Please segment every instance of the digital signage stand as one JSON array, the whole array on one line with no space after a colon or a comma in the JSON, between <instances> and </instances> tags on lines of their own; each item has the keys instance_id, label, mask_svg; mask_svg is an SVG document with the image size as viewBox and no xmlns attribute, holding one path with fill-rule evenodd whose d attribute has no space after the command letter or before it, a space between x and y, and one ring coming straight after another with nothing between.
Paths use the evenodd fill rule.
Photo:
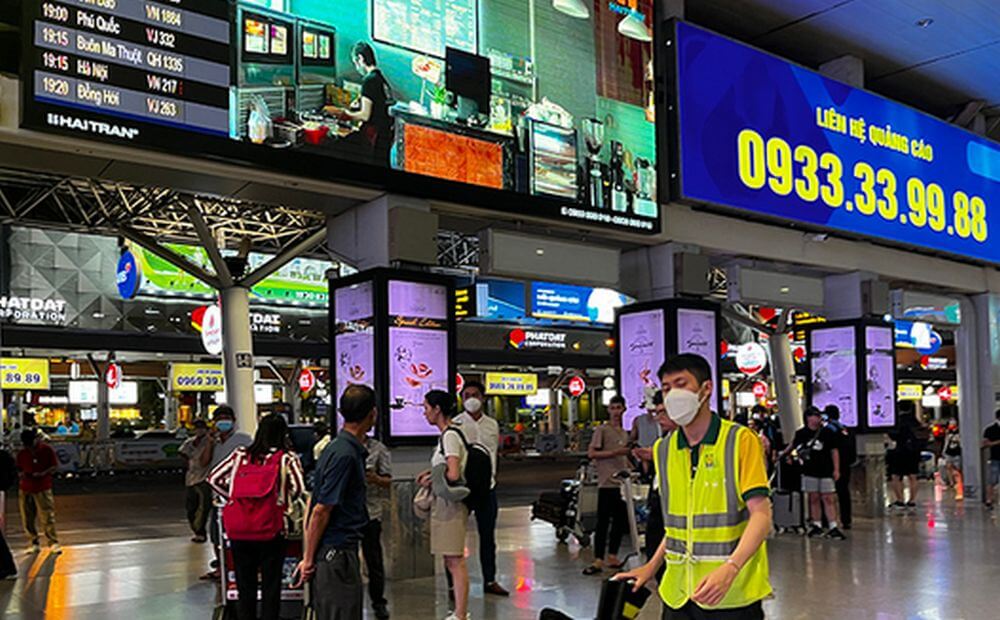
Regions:
<instances>
[{"instance_id":1,"label":"digital signage stand","mask_svg":"<svg viewBox=\"0 0 1000 620\"><path fill-rule=\"evenodd\" d=\"M717 412L722 408L719 344L721 331L721 312L719 304L695 299L668 299L633 304L620 309L616 314L614 336L617 348L616 367L619 394L625 397L627 406L624 424L629 429L633 420L644 412L644 401L647 388L660 389L660 382L656 372L667 358L683 353L693 353L703 356L712 367L712 379L714 387L714 407Z\"/></svg>"},{"instance_id":2,"label":"digital signage stand","mask_svg":"<svg viewBox=\"0 0 1000 620\"><path fill-rule=\"evenodd\" d=\"M365 384L376 390L378 413L375 434L389 446L432 445L440 431L427 423L423 414L423 397L429 390L438 389L454 394L456 372L455 357L454 283L450 278L433 274L380 268L330 280L330 305L329 312L331 359L334 387L331 393L333 412L338 409L340 396L350 384Z\"/></svg>"},{"instance_id":3,"label":"digital signage stand","mask_svg":"<svg viewBox=\"0 0 1000 620\"><path fill-rule=\"evenodd\" d=\"M883 434L896 428L896 386L894 325L869 318L818 324L807 329L808 358L807 363L806 399L808 404L822 409L832 404L840 408L842 424L860 434Z\"/></svg>"}]
</instances>

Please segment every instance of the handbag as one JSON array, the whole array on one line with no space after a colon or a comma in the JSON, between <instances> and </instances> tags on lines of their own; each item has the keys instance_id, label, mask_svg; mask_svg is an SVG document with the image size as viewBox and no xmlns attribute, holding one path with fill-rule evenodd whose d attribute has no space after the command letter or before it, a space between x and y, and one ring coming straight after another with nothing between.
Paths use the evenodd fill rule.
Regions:
<instances>
[{"instance_id":1,"label":"handbag","mask_svg":"<svg viewBox=\"0 0 1000 620\"><path fill-rule=\"evenodd\" d=\"M415 516L421 520L425 520L430 518L431 511L434 500L434 496L430 488L424 487L420 487L414 496L413 501L413 508Z\"/></svg>"}]
</instances>

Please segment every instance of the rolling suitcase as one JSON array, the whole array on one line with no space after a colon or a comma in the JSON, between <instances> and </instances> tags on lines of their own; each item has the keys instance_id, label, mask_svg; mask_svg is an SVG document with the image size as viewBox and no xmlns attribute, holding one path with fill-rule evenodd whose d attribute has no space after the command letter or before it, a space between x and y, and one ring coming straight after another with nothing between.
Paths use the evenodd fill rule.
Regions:
<instances>
[{"instance_id":1,"label":"rolling suitcase","mask_svg":"<svg viewBox=\"0 0 1000 620\"><path fill-rule=\"evenodd\" d=\"M773 493L773 513L774 525L778 533L785 533L790 532L801 533L805 532L805 521L803 495L800 491L792 491L778 490Z\"/></svg>"},{"instance_id":2,"label":"rolling suitcase","mask_svg":"<svg viewBox=\"0 0 1000 620\"><path fill-rule=\"evenodd\" d=\"M562 492L557 491L555 492L543 492L538 499L532 505L532 520L541 520L558 527L565 525L566 517L566 513L569 502Z\"/></svg>"}]
</instances>

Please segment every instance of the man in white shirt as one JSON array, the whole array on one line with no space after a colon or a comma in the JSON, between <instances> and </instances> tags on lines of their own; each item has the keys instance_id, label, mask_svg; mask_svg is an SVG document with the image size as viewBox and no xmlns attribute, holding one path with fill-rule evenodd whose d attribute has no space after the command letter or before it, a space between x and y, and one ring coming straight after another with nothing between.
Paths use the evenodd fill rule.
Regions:
<instances>
[{"instance_id":1,"label":"man in white shirt","mask_svg":"<svg viewBox=\"0 0 1000 620\"><path fill-rule=\"evenodd\" d=\"M510 593L496 582L496 543L495 536L498 513L498 506L496 490L496 476L499 446L499 425L495 419L484 414L485 402L485 388L479 381L466 381L461 393L463 412L454 418L454 422L461 425L464 433L467 427L470 431L465 438L471 443L479 443L487 448L492 459L493 479L489 499L482 505L472 509L476 517L480 541L480 560L482 565L485 593L508 597Z\"/></svg>"}]
</instances>

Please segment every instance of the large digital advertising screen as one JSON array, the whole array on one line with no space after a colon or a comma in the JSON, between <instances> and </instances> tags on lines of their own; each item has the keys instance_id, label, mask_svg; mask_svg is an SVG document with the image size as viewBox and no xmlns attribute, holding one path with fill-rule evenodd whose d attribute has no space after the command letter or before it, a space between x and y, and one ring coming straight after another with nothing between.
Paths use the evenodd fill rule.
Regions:
<instances>
[{"instance_id":1,"label":"large digital advertising screen","mask_svg":"<svg viewBox=\"0 0 1000 620\"><path fill-rule=\"evenodd\" d=\"M374 291L372 282L364 282L336 289L334 301L334 346L336 358L331 363L335 366L334 375L335 381L334 404L335 411L339 406L340 397L349 386L357 384L375 388L376 363L374 325ZM337 413L337 427L343 426L343 418Z\"/></svg>"},{"instance_id":2,"label":"large digital advertising screen","mask_svg":"<svg viewBox=\"0 0 1000 620\"><path fill-rule=\"evenodd\" d=\"M459 200L477 206L646 233L659 231L651 0L589 0L568 9L566 3L516 0L105 0L47 0L23 3L27 16L24 49L23 127L250 165L322 180L354 182L419 195Z\"/></svg>"},{"instance_id":3,"label":"large digital advertising screen","mask_svg":"<svg viewBox=\"0 0 1000 620\"><path fill-rule=\"evenodd\" d=\"M896 397L894 332L891 326L882 327L865 326L866 354L867 422L868 428L883 428L894 427L896 423Z\"/></svg>"},{"instance_id":4,"label":"large digital advertising screen","mask_svg":"<svg viewBox=\"0 0 1000 620\"><path fill-rule=\"evenodd\" d=\"M906 106L840 82L732 40L685 23L677 22L673 48L676 54L673 85L677 103L676 127L663 130L676 133L676 162L681 199L732 208L772 218L904 244L908 246L991 262L1000 262L1000 247L994 227L1000 222L1000 148L997 144Z\"/></svg>"}]
</instances>

